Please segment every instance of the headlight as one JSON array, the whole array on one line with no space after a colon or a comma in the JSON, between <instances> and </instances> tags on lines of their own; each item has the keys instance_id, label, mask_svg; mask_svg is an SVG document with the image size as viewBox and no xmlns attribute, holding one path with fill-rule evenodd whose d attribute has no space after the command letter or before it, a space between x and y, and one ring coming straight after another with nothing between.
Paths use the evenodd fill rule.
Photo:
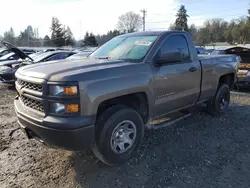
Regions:
<instances>
[{"instance_id":1,"label":"headlight","mask_svg":"<svg viewBox=\"0 0 250 188\"><path fill-rule=\"evenodd\" d=\"M69 95L76 95L78 94L78 90L77 86L63 86L53 85L51 86L50 87L50 95L56 96L60 96L64 95L68 96Z\"/></svg>"},{"instance_id":2,"label":"headlight","mask_svg":"<svg viewBox=\"0 0 250 188\"><path fill-rule=\"evenodd\" d=\"M51 106L51 112L57 114L65 114L78 113L79 111L79 105L77 104L68 104L56 103L52 103Z\"/></svg>"},{"instance_id":3,"label":"headlight","mask_svg":"<svg viewBox=\"0 0 250 188\"><path fill-rule=\"evenodd\" d=\"M6 71L11 70L11 68L7 66L0 66L0 71Z\"/></svg>"}]
</instances>

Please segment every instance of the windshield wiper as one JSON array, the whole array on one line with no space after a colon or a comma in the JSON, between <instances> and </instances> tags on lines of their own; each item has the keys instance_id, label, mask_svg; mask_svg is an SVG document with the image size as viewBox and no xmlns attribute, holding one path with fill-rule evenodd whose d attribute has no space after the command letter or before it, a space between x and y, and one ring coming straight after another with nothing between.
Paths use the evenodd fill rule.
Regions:
<instances>
[{"instance_id":1,"label":"windshield wiper","mask_svg":"<svg viewBox=\"0 0 250 188\"><path fill-rule=\"evenodd\" d=\"M96 59L110 59L110 57L106 56L101 56L99 57L94 58Z\"/></svg>"}]
</instances>

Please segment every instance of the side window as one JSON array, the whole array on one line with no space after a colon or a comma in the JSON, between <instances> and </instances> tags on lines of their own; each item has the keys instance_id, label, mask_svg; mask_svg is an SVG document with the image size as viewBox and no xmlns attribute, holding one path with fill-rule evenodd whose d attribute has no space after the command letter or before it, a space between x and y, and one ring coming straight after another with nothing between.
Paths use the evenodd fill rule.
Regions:
<instances>
[{"instance_id":1,"label":"side window","mask_svg":"<svg viewBox=\"0 0 250 188\"><path fill-rule=\"evenodd\" d=\"M67 53L64 53L60 54L60 59L65 59L70 56L69 55L68 53Z\"/></svg>"},{"instance_id":2,"label":"side window","mask_svg":"<svg viewBox=\"0 0 250 188\"><path fill-rule=\"evenodd\" d=\"M46 61L48 61L59 60L60 58L60 54L56 54L46 59Z\"/></svg>"},{"instance_id":3,"label":"side window","mask_svg":"<svg viewBox=\"0 0 250 188\"><path fill-rule=\"evenodd\" d=\"M191 60L190 54L187 42L184 36L180 35L173 35L175 36L170 36L164 43L161 48L160 51L161 54L175 52L181 52L181 53L183 57L183 62L186 62Z\"/></svg>"}]
</instances>

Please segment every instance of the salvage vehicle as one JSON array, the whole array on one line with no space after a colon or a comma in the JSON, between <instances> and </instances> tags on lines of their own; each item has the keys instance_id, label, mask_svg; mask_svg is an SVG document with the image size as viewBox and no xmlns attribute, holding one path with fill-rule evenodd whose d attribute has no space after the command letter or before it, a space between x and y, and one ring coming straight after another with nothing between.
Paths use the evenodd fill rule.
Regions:
<instances>
[{"instance_id":1,"label":"salvage vehicle","mask_svg":"<svg viewBox=\"0 0 250 188\"><path fill-rule=\"evenodd\" d=\"M196 47L197 53L198 54L203 54L207 55L208 53L206 49L202 47Z\"/></svg>"},{"instance_id":2,"label":"salvage vehicle","mask_svg":"<svg viewBox=\"0 0 250 188\"><path fill-rule=\"evenodd\" d=\"M91 54L93 52L81 52L77 53L67 58L67 60L76 60L84 58Z\"/></svg>"},{"instance_id":3,"label":"salvage vehicle","mask_svg":"<svg viewBox=\"0 0 250 188\"><path fill-rule=\"evenodd\" d=\"M240 62L238 68L237 76L236 85L238 88L246 87L250 87L250 49L245 47L235 46L234 47L222 48L217 49L214 51L213 51L212 55L230 54L234 54L238 56Z\"/></svg>"},{"instance_id":4,"label":"salvage vehicle","mask_svg":"<svg viewBox=\"0 0 250 188\"><path fill-rule=\"evenodd\" d=\"M189 33L182 31L151 31L126 34L113 38L86 58L79 60L67 60L56 62L36 64L20 68L16 73L16 87L18 94L14 101L15 109L20 127L29 138L34 138L48 146L70 150L83 150L91 147L95 155L103 162L109 165L117 165L125 162L135 155L143 140L145 128L154 129L166 127L191 115L190 108L201 103L206 103L209 114L218 115L227 111L230 100L230 88L234 85L238 62L230 55L218 56L202 56L198 58L196 49Z\"/></svg>"},{"instance_id":5,"label":"salvage vehicle","mask_svg":"<svg viewBox=\"0 0 250 188\"><path fill-rule=\"evenodd\" d=\"M7 54L11 52L10 50L5 48L1 48L0 51L0 57L2 57L2 56Z\"/></svg>"},{"instance_id":6,"label":"salvage vehicle","mask_svg":"<svg viewBox=\"0 0 250 188\"><path fill-rule=\"evenodd\" d=\"M8 53L6 54L1 57L0 58L0 62L11 60L15 60L19 59L19 56L13 52Z\"/></svg>"},{"instance_id":7,"label":"salvage vehicle","mask_svg":"<svg viewBox=\"0 0 250 188\"><path fill-rule=\"evenodd\" d=\"M18 58L19 59L15 60L0 62L0 85L13 85L15 82L15 73L18 68L27 65L35 63L45 62L49 62L49 61L66 59L68 57L75 54L75 52L63 51L54 51L41 53L41 52L34 53L29 56L21 50L7 42L3 42L5 46L9 49L13 51L13 52Z\"/></svg>"}]
</instances>

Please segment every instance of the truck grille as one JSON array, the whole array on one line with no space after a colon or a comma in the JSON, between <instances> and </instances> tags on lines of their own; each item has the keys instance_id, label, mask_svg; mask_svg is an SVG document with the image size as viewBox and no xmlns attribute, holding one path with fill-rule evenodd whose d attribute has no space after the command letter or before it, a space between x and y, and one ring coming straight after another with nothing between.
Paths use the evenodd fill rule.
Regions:
<instances>
[{"instance_id":1,"label":"truck grille","mask_svg":"<svg viewBox=\"0 0 250 188\"><path fill-rule=\"evenodd\" d=\"M28 82L18 79L17 78L17 82L20 87L31 90L39 92L42 92L43 88L42 85L38 84L36 84Z\"/></svg>"},{"instance_id":2,"label":"truck grille","mask_svg":"<svg viewBox=\"0 0 250 188\"><path fill-rule=\"evenodd\" d=\"M20 98L23 104L26 106L39 111L44 112L43 102L41 101L34 100L25 96L21 95Z\"/></svg>"}]
</instances>

